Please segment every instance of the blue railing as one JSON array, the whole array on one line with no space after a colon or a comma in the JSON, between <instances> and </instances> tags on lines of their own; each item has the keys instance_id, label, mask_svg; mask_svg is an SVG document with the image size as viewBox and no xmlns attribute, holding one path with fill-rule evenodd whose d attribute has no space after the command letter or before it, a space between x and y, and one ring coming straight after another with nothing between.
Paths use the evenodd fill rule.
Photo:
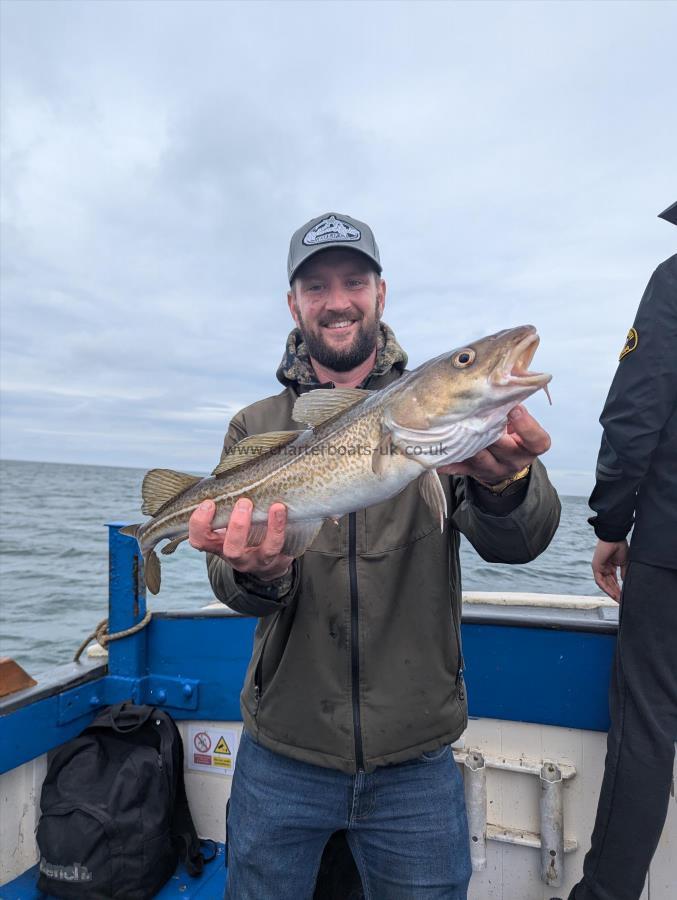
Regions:
<instances>
[{"instance_id":1,"label":"blue railing","mask_svg":"<svg viewBox=\"0 0 677 900\"><path fill-rule=\"evenodd\" d=\"M227 614L225 609L155 613L149 625L132 635L110 643L107 667L89 661L65 666L43 684L0 700L0 771L5 772L57 746L79 733L103 706L126 699L165 707L176 719L240 720L239 694L251 652L255 619ZM581 615L504 612L488 609L465 616L462 630L470 715L605 731L608 726L607 697L608 674L615 642L614 625ZM147 610L137 541L119 533L119 525L109 525L109 632L124 631L142 620Z\"/></svg>"}]
</instances>

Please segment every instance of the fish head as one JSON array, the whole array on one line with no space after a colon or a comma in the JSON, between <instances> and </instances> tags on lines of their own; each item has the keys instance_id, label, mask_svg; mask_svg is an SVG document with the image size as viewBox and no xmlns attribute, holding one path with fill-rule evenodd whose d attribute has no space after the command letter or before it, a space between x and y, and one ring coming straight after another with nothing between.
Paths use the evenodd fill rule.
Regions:
<instances>
[{"instance_id":1,"label":"fish head","mask_svg":"<svg viewBox=\"0 0 677 900\"><path fill-rule=\"evenodd\" d=\"M552 376L548 374L530 371L530 366L540 341L536 328L531 324L501 331L479 340L450 354L447 366L447 394L452 400L453 407L462 407L464 397L468 405L467 413L479 412L516 405L541 388L545 389Z\"/></svg>"},{"instance_id":2,"label":"fish head","mask_svg":"<svg viewBox=\"0 0 677 900\"><path fill-rule=\"evenodd\" d=\"M391 419L408 428L427 431L462 421L479 429L504 424L507 412L542 387L546 390L552 375L530 371L529 367L539 343L539 337L535 326L525 325L501 331L474 341L430 361L411 373L412 378L391 407Z\"/></svg>"}]
</instances>

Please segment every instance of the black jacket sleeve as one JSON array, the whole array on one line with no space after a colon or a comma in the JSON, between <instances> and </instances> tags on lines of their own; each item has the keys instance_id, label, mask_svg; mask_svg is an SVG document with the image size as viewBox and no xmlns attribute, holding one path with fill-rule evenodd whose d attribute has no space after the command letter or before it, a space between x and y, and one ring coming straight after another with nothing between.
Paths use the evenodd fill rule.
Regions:
<instances>
[{"instance_id":1,"label":"black jacket sleeve","mask_svg":"<svg viewBox=\"0 0 677 900\"><path fill-rule=\"evenodd\" d=\"M596 484L588 503L597 515L589 519L598 538L612 542L624 540L633 524L637 491L648 470L662 430L673 410L677 397L677 254L660 265L652 275L641 301L600 418L604 430L596 467Z\"/></svg>"},{"instance_id":2,"label":"black jacket sleeve","mask_svg":"<svg viewBox=\"0 0 677 900\"><path fill-rule=\"evenodd\" d=\"M272 582L259 582L251 576L244 576L234 571L230 565L218 556L207 553L207 568L211 586L216 598L235 611L247 615L262 617L279 611L281 607L291 602L298 590L299 576L298 565L294 561L290 574ZM224 442L224 452L248 435L246 424L243 414L238 414L231 420Z\"/></svg>"}]
</instances>

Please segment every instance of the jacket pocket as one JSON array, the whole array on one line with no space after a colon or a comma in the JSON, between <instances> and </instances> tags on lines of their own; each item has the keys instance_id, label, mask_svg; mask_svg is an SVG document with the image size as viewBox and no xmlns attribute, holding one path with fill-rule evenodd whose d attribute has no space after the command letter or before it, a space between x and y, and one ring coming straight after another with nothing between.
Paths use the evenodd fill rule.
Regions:
<instances>
[{"instance_id":1,"label":"jacket pocket","mask_svg":"<svg viewBox=\"0 0 677 900\"><path fill-rule=\"evenodd\" d=\"M461 625L460 620L461 616L460 601L457 603L453 594L450 599L451 609L451 614L453 625L453 631L455 639L457 658L455 676L457 689L462 699L464 698L463 671L464 669L464 661L462 651Z\"/></svg>"},{"instance_id":2,"label":"jacket pocket","mask_svg":"<svg viewBox=\"0 0 677 900\"><path fill-rule=\"evenodd\" d=\"M283 607L273 618L267 630L260 640L260 650L253 671L252 679L256 714L261 699L275 676L286 650L296 613L298 598L294 598L290 605Z\"/></svg>"},{"instance_id":3,"label":"jacket pocket","mask_svg":"<svg viewBox=\"0 0 677 900\"><path fill-rule=\"evenodd\" d=\"M38 885L40 890L53 896L85 899L103 896L113 896L114 886L120 875L119 865L122 849L117 828L114 821L108 813L92 804L82 803L74 804L63 802L47 808L41 817L36 832L36 836L41 858Z\"/></svg>"},{"instance_id":4,"label":"jacket pocket","mask_svg":"<svg viewBox=\"0 0 677 900\"><path fill-rule=\"evenodd\" d=\"M264 656L266 648L273 626L271 626L262 639L260 650L254 669L253 676L254 712L256 716L264 687L263 682L263 668Z\"/></svg>"}]
</instances>

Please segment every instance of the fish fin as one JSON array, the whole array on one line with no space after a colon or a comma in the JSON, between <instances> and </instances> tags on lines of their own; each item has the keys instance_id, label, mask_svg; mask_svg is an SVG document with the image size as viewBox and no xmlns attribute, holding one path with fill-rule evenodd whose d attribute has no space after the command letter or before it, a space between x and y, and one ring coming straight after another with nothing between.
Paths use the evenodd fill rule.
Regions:
<instances>
[{"instance_id":1,"label":"fish fin","mask_svg":"<svg viewBox=\"0 0 677 900\"><path fill-rule=\"evenodd\" d=\"M392 438L392 434L389 430L385 430L377 446L372 453L372 469L373 473L380 477L385 473L385 469L389 458L393 451Z\"/></svg>"},{"instance_id":2,"label":"fish fin","mask_svg":"<svg viewBox=\"0 0 677 900\"><path fill-rule=\"evenodd\" d=\"M287 524L285 535L285 542L282 551L282 553L288 556L295 557L301 556L314 540L322 527L324 523L324 519L319 519L315 520L308 520Z\"/></svg>"},{"instance_id":3,"label":"fish fin","mask_svg":"<svg viewBox=\"0 0 677 900\"><path fill-rule=\"evenodd\" d=\"M142 511L145 515L153 516L168 502L201 480L200 476L195 476L167 469L152 469L145 475L142 486L142 496L143 500Z\"/></svg>"},{"instance_id":4,"label":"fish fin","mask_svg":"<svg viewBox=\"0 0 677 900\"><path fill-rule=\"evenodd\" d=\"M137 538L138 532L141 527L141 524L132 524L127 526L126 526L119 529L119 533L125 535Z\"/></svg>"},{"instance_id":5,"label":"fish fin","mask_svg":"<svg viewBox=\"0 0 677 900\"><path fill-rule=\"evenodd\" d=\"M154 595L158 593L160 589L161 579L161 571L160 562L158 557L154 550L150 550L144 557L144 577L147 588Z\"/></svg>"},{"instance_id":6,"label":"fish fin","mask_svg":"<svg viewBox=\"0 0 677 900\"><path fill-rule=\"evenodd\" d=\"M289 444L299 436L300 431L279 431L249 436L223 452L221 460L211 474L215 476L223 474L254 460L265 454Z\"/></svg>"},{"instance_id":7,"label":"fish fin","mask_svg":"<svg viewBox=\"0 0 677 900\"><path fill-rule=\"evenodd\" d=\"M444 520L447 514L447 505L446 496L440 480L438 472L434 469L429 469L420 477L418 482L421 495L435 517L439 518L440 526L440 531L443 531L444 525Z\"/></svg>"},{"instance_id":8,"label":"fish fin","mask_svg":"<svg viewBox=\"0 0 677 900\"><path fill-rule=\"evenodd\" d=\"M168 543L160 550L163 555L169 555L175 552L178 546L184 541L188 539L188 535L184 535L173 540Z\"/></svg>"},{"instance_id":9,"label":"fish fin","mask_svg":"<svg viewBox=\"0 0 677 900\"><path fill-rule=\"evenodd\" d=\"M261 544L266 533L268 525L267 521L260 523L252 523L248 536L247 542L247 546L257 546Z\"/></svg>"},{"instance_id":10,"label":"fish fin","mask_svg":"<svg viewBox=\"0 0 677 900\"><path fill-rule=\"evenodd\" d=\"M326 389L316 389L302 395L296 400L292 412L292 417L295 421L315 427L358 404L370 396L371 392L366 390L354 388L335 388L330 390Z\"/></svg>"}]
</instances>

